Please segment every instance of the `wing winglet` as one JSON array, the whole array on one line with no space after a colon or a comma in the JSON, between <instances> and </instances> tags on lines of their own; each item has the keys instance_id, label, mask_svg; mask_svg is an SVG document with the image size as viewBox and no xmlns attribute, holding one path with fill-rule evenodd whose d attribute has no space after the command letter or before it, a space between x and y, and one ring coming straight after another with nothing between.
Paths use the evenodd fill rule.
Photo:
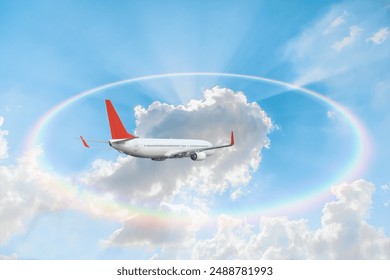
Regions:
<instances>
[{"instance_id":1,"label":"wing winglet","mask_svg":"<svg viewBox=\"0 0 390 280\"><path fill-rule=\"evenodd\" d=\"M235 132L231 131L231 139L230 146L233 146L234 144L234 133Z\"/></svg>"},{"instance_id":2,"label":"wing winglet","mask_svg":"<svg viewBox=\"0 0 390 280\"><path fill-rule=\"evenodd\" d=\"M84 146L84 147L89 148L91 147L87 144L87 143L81 135L80 138Z\"/></svg>"}]
</instances>

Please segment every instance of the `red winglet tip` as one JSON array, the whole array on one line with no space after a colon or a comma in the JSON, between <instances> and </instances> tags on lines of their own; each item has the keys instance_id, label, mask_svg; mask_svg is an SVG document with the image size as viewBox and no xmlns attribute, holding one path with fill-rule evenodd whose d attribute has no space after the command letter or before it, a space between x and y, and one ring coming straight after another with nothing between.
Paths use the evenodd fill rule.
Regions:
<instances>
[{"instance_id":1,"label":"red winglet tip","mask_svg":"<svg viewBox=\"0 0 390 280\"><path fill-rule=\"evenodd\" d=\"M232 130L231 135L231 145L234 145L234 133Z\"/></svg>"},{"instance_id":2,"label":"red winglet tip","mask_svg":"<svg viewBox=\"0 0 390 280\"><path fill-rule=\"evenodd\" d=\"M81 135L80 138L83 144L86 148L90 148L90 147Z\"/></svg>"}]
</instances>

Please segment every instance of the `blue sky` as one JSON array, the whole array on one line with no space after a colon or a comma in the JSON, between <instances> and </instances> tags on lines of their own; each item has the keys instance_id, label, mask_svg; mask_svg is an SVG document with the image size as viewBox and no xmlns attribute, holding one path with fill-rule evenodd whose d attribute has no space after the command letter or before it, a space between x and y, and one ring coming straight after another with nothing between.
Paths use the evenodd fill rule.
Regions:
<instances>
[{"instance_id":1,"label":"blue sky","mask_svg":"<svg viewBox=\"0 0 390 280\"><path fill-rule=\"evenodd\" d=\"M389 258L390 238L390 180L388 171L390 152L388 145L390 118L389 109L390 1L152 1L0 1L0 176L0 258L34 259L265 258L288 259ZM127 128L140 136L163 137L200 137L215 143L224 141L232 128L236 133L235 149L221 151L206 161L175 160L158 163L140 159L125 158L108 149L85 150L76 139L79 135L94 139L110 138L103 100L112 99ZM52 114L54 107L87 90L119 81L146 76L150 78L93 92L78 99ZM339 104L350 111L369 141L359 147L355 127L334 104ZM326 102L302 91L280 86L277 81L304 87L319 93L333 102ZM246 77L200 74L206 72L256 76L276 80L268 83ZM38 123L46 115L51 116L42 127ZM157 76L171 73L196 73L185 75Z\"/></svg>"}]
</instances>

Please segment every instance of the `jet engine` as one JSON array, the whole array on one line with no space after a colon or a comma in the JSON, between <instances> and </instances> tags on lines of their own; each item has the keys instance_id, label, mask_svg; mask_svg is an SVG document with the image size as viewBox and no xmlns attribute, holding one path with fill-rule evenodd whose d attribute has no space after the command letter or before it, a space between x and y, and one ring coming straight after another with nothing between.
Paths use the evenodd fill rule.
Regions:
<instances>
[{"instance_id":1,"label":"jet engine","mask_svg":"<svg viewBox=\"0 0 390 280\"><path fill-rule=\"evenodd\" d=\"M199 153L195 153L191 154L190 158L194 161L200 161L205 160L207 156L205 152L197 152Z\"/></svg>"}]
</instances>

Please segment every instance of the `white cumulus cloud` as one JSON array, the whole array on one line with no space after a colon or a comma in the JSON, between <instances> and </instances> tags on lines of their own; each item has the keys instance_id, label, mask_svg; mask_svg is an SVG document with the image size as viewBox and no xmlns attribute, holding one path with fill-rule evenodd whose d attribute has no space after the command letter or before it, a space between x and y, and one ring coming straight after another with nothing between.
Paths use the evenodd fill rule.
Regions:
<instances>
[{"instance_id":1,"label":"white cumulus cloud","mask_svg":"<svg viewBox=\"0 0 390 280\"><path fill-rule=\"evenodd\" d=\"M90 171L83 175L82 183L96 190L110 193L129 203L151 207L158 206L161 201L165 201L183 192L189 191L201 196L229 191L233 193L250 181L252 172L258 168L261 160L261 150L269 145L268 133L274 128L270 119L257 103L249 103L243 92L237 92L224 88L217 87L205 91L202 100L192 100L186 105L174 106L159 102L153 102L147 109L137 105L135 111L137 128L135 133L141 137L205 139L217 145L230 142L230 131L234 130L236 143L233 147L216 151L214 155L201 162L194 162L188 158L167 160L163 162L155 162L148 159L141 159L130 157L119 157L114 161L98 160L94 162ZM150 173L145 176L145 169ZM237 191L233 196L237 196Z\"/></svg>"},{"instance_id":2,"label":"white cumulus cloud","mask_svg":"<svg viewBox=\"0 0 390 280\"><path fill-rule=\"evenodd\" d=\"M373 42L373 43L378 45L383 43L389 36L390 32L390 28L388 27L383 27L376 32L370 37L366 40Z\"/></svg>"},{"instance_id":3,"label":"white cumulus cloud","mask_svg":"<svg viewBox=\"0 0 390 280\"><path fill-rule=\"evenodd\" d=\"M244 219L225 216L220 216L218 223L218 230L212 238L198 241L193 250L192 257L196 259L315 259L390 259L390 238L385 235L383 229L378 229L368 224L367 220L372 202L372 195L375 189L372 183L362 180L358 180L350 184L342 184L331 187L332 193L336 196L336 200L328 203L324 206L320 229L310 229L306 220L290 220L286 217L262 217L258 229L246 224Z\"/></svg>"},{"instance_id":4,"label":"white cumulus cloud","mask_svg":"<svg viewBox=\"0 0 390 280\"><path fill-rule=\"evenodd\" d=\"M240 190L250 181L252 174L259 166L261 159L261 150L270 145L267 135L274 128L271 120L257 103L249 103L243 92L236 92L225 88L216 87L204 91L203 98L191 101L185 105L175 106L155 101L147 109L140 106L135 107L136 123L136 134L140 137L206 139L217 145L230 142L230 130L235 132L235 145L231 148L216 151L214 155L201 162L194 162L188 158L167 160L163 162L158 162L130 157L119 157L114 161L98 160L94 162L90 171L83 175L82 182L87 186L104 193L108 193L125 203L159 211L163 204L171 213L173 208L186 204L190 208L185 211L187 213L195 211L197 215L191 214L186 220L178 222L166 220L162 221L142 216L135 216L123 221L123 226L114 233L105 243L113 246L150 245L187 244L189 239L193 240L194 232L200 225L201 217L210 205L213 199L222 193L229 192L232 200L236 199L240 194ZM151 231L147 229L155 222L159 230Z\"/></svg>"}]
</instances>

